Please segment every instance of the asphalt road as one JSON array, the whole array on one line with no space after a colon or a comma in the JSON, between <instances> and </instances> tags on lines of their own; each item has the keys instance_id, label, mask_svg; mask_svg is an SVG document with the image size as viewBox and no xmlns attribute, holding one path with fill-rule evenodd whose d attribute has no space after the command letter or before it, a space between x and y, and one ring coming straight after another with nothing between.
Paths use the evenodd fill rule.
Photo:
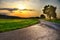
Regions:
<instances>
[{"instance_id":1,"label":"asphalt road","mask_svg":"<svg viewBox=\"0 0 60 40\"><path fill-rule=\"evenodd\" d=\"M48 26L51 28L56 29L54 30L59 30L60 32L60 24L52 22L51 22L44 20L40 20L40 24Z\"/></svg>"},{"instance_id":2,"label":"asphalt road","mask_svg":"<svg viewBox=\"0 0 60 40\"><path fill-rule=\"evenodd\" d=\"M59 36L60 38L60 36L59 32L54 29L48 27L44 25L37 24L26 28L25 28L12 31L1 33L0 34L0 40L60 40Z\"/></svg>"}]
</instances>

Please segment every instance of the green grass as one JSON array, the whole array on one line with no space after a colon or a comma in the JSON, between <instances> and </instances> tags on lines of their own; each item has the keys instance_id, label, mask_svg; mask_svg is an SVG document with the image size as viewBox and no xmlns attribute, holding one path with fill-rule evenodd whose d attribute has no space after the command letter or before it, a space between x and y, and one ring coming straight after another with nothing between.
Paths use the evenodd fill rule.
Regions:
<instances>
[{"instance_id":1,"label":"green grass","mask_svg":"<svg viewBox=\"0 0 60 40\"><path fill-rule=\"evenodd\" d=\"M38 23L38 19L0 19L0 32L2 32L14 30L24 28L30 26L28 25L32 25Z\"/></svg>"},{"instance_id":2,"label":"green grass","mask_svg":"<svg viewBox=\"0 0 60 40\"><path fill-rule=\"evenodd\" d=\"M50 22L59 23L60 25L60 19L55 19L57 20L49 20Z\"/></svg>"}]
</instances>

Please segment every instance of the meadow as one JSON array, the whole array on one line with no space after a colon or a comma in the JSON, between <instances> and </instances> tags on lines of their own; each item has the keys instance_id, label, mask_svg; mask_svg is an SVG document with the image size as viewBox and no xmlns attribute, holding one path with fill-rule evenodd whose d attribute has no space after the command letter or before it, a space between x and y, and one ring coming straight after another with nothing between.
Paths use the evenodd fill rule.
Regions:
<instances>
[{"instance_id":1,"label":"meadow","mask_svg":"<svg viewBox=\"0 0 60 40\"><path fill-rule=\"evenodd\" d=\"M10 31L18 29L25 28L31 25L38 23L38 19L0 19L0 32L3 32Z\"/></svg>"},{"instance_id":2,"label":"meadow","mask_svg":"<svg viewBox=\"0 0 60 40\"><path fill-rule=\"evenodd\" d=\"M50 20L48 21L56 23L60 24L60 19L55 19L57 20Z\"/></svg>"}]
</instances>

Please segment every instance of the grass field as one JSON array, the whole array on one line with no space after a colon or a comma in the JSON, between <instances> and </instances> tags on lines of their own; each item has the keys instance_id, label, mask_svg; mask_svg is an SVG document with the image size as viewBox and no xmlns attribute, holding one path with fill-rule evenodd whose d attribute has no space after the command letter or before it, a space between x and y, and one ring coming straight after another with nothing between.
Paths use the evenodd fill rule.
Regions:
<instances>
[{"instance_id":1,"label":"grass field","mask_svg":"<svg viewBox=\"0 0 60 40\"><path fill-rule=\"evenodd\" d=\"M60 19L55 19L57 20L50 20L48 21L56 23L60 24Z\"/></svg>"},{"instance_id":2,"label":"grass field","mask_svg":"<svg viewBox=\"0 0 60 40\"><path fill-rule=\"evenodd\" d=\"M38 19L0 19L0 32L10 31L23 28L28 27L30 25L32 25L38 23Z\"/></svg>"}]
</instances>

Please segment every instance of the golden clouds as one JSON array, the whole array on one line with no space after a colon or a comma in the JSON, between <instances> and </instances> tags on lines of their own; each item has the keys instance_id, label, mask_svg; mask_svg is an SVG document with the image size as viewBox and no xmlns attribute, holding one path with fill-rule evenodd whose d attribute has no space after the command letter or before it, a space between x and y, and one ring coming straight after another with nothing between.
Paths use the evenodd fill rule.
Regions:
<instances>
[{"instance_id":1,"label":"golden clouds","mask_svg":"<svg viewBox=\"0 0 60 40\"><path fill-rule=\"evenodd\" d=\"M10 14L12 16L25 17L23 18L30 17L36 17L40 15L38 12L34 11L18 11L20 10L16 11L15 12Z\"/></svg>"}]
</instances>

